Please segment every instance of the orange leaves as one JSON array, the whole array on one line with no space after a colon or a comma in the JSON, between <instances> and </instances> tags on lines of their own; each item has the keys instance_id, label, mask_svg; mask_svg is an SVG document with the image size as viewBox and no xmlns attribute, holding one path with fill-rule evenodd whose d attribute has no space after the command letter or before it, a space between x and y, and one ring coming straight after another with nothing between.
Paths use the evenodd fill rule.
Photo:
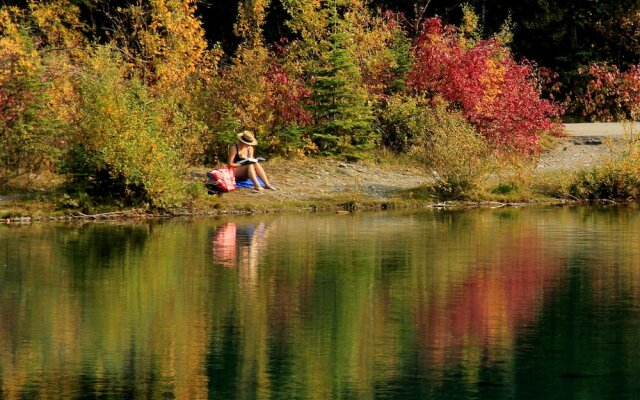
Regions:
<instances>
[{"instance_id":1,"label":"orange leaves","mask_svg":"<svg viewBox=\"0 0 640 400\"><path fill-rule=\"evenodd\" d=\"M118 14L109 15L117 24L116 41L126 55L132 58L139 74L146 77L147 83L154 84L159 91L171 91L184 88L189 78L195 75L202 77L211 72L209 68L215 67L218 59L215 54L209 52L201 23L195 15L196 7L194 0L153 0L147 5L141 3L119 10Z\"/></svg>"},{"instance_id":2,"label":"orange leaves","mask_svg":"<svg viewBox=\"0 0 640 400\"><path fill-rule=\"evenodd\" d=\"M83 34L86 29L85 23L81 21L79 8L67 0L62 0L55 2L34 2L30 4L32 18L42 33L46 42L50 46L67 49L71 49L82 50L77 48L85 43L85 39Z\"/></svg>"}]
</instances>

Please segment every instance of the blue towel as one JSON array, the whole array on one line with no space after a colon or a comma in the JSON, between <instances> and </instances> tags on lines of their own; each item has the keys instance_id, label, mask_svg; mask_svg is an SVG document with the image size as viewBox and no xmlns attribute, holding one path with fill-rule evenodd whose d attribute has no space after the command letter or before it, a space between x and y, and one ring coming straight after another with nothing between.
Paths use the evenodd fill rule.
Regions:
<instances>
[{"instance_id":1,"label":"blue towel","mask_svg":"<svg viewBox=\"0 0 640 400\"><path fill-rule=\"evenodd\" d=\"M243 180L237 180L236 183L236 188L254 188L253 182L248 178L247 178ZM265 186L264 182L258 177L257 178L257 179L259 183L263 188Z\"/></svg>"}]
</instances>

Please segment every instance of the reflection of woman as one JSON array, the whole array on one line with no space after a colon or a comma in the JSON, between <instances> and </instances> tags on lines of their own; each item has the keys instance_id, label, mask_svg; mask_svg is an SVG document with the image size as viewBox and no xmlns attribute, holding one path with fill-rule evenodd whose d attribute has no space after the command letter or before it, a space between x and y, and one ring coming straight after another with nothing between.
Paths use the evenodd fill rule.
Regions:
<instances>
[{"instance_id":1,"label":"reflection of woman","mask_svg":"<svg viewBox=\"0 0 640 400\"><path fill-rule=\"evenodd\" d=\"M228 161L228 165L235 168L235 176L236 180L242 180L248 178L253 182L255 190L264 190L257 178L259 177L264 183L267 189L275 190L275 187L270 184L266 174L259 162L255 162L244 164L239 163L243 160L254 157L254 147L258 143L251 131L244 131L238 135L238 141L230 148Z\"/></svg>"},{"instance_id":2,"label":"reflection of woman","mask_svg":"<svg viewBox=\"0 0 640 400\"><path fill-rule=\"evenodd\" d=\"M237 267L243 284L254 285L257 278L257 267L260 255L266 244L268 229L264 223L244 225L237 225L234 223L227 223L218 228L213 238L214 252L214 259L219 263L226 267L233 268Z\"/></svg>"},{"instance_id":3,"label":"reflection of woman","mask_svg":"<svg viewBox=\"0 0 640 400\"><path fill-rule=\"evenodd\" d=\"M237 228L235 223L227 223L218 228L215 233L213 239L214 258L216 262L221 264L226 267L232 268L236 266L237 260L237 251L236 232Z\"/></svg>"}]
</instances>

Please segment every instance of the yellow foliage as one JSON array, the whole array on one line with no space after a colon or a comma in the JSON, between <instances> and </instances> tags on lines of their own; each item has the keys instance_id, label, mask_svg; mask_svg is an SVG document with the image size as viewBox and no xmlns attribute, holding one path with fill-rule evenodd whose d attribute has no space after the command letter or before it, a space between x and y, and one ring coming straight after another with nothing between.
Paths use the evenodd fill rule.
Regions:
<instances>
[{"instance_id":1,"label":"yellow foliage","mask_svg":"<svg viewBox=\"0 0 640 400\"><path fill-rule=\"evenodd\" d=\"M69 0L61 0L56 2L39 2L31 1L29 4L31 13L31 17L40 30L44 34L44 38L50 47L72 51L80 52L85 43L84 32L86 28L85 24L80 20L80 12L77 6L71 4Z\"/></svg>"},{"instance_id":2,"label":"yellow foliage","mask_svg":"<svg viewBox=\"0 0 640 400\"><path fill-rule=\"evenodd\" d=\"M37 78L41 74L42 66L42 61L40 56L32 41L28 36L26 30L20 26L20 19L25 16L16 8L7 7L6 9L0 9L0 53L0 87L10 84L9 80L13 80L14 82Z\"/></svg>"},{"instance_id":3,"label":"yellow foliage","mask_svg":"<svg viewBox=\"0 0 640 400\"><path fill-rule=\"evenodd\" d=\"M39 67L40 63L40 58L38 53L32 42L27 35L25 29L19 24L24 17L24 14L16 8L12 7L0 8L0 59L5 60L12 54L17 61L18 70L14 73L21 74L26 74L33 71L33 67ZM3 77L0 74L0 82Z\"/></svg>"},{"instance_id":4,"label":"yellow foliage","mask_svg":"<svg viewBox=\"0 0 640 400\"><path fill-rule=\"evenodd\" d=\"M487 68L486 73L482 75L480 79L485 89L483 95L483 99L477 103L477 111L481 113L484 107L491 107L496 98L501 95L501 87L507 67L493 59L487 59Z\"/></svg>"},{"instance_id":5,"label":"yellow foliage","mask_svg":"<svg viewBox=\"0 0 640 400\"><path fill-rule=\"evenodd\" d=\"M262 34L262 30L266 17L266 10L271 0L245 0L244 2L240 2L238 8L238 17L236 22L234 25L234 33L238 36L243 39L243 41L253 47L258 46L263 42Z\"/></svg>"},{"instance_id":6,"label":"yellow foliage","mask_svg":"<svg viewBox=\"0 0 640 400\"><path fill-rule=\"evenodd\" d=\"M207 43L204 36L204 30L199 19L195 16L196 6L196 0L151 0L148 5L139 3L130 7L123 11L129 18L134 32L133 39L124 29L117 35L116 39L124 44L124 52L133 58L139 69L146 72L151 72L151 76L146 77L148 82L153 82L159 91L184 91L192 76L204 77L211 73L211 69L215 68L220 57L219 52L208 50Z\"/></svg>"},{"instance_id":7,"label":"yellow foliage","mask_svg":"<svg viewBox=\"0 0 640 400\"><path fill-rule=\"evenodd\" d=\"M463 12L463 20L459 30L459 35L458 35L461 48L472 48L476 44L480 37L479 28L479 19L476 13L474 12L472 7L468 5L464 5L462 8Z\"/></svg>"},{"instance_id":8,"label":"yellow foliage","mask_svg":"<svg viewBox=\"0 0 640 400\"><path fill-rule=\"evenodd\" d=\"M287 26L294 32L298 33L301 38L300 45L298 49L302 54L315 55L319 53L321 45L326 42L330 33L328 29L330 14L328 9L321 0L282 0L282 4L291 17L287 22Z\"/></svg>"},{"instance_id":9,"label":"yellow foliage","mask_svg":"<svg viewBox=\"0 0 640 400\"><path fill-rule=\"evenodd\" d=\"M266 48L262 46L252 48L241 46L232 66L225 73L225 97L234 101L233 105L235 117L239 125L255 130L262 130L269 118L265 104L265 87L266 83L265 78L268 54Z\"/></svg>"}]
</instances>

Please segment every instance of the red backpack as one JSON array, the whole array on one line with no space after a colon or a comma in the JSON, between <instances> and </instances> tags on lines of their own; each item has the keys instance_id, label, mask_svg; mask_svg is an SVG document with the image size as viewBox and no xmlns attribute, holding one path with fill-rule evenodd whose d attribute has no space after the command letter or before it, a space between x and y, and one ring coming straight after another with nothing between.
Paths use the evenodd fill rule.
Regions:
<instances>
[{"instance_id":1,"label":"red backpack","mask_svg":"<svg viewBox=\"0 0 640 400\"><path fill-rule=\"evenodd\" d=\"M232 191L236 189L235 182L235 169L232 167L219 167L207 173L207 176L210 178L217 189L222 192L228 192Z\"/></svg>"}]
</instances>

